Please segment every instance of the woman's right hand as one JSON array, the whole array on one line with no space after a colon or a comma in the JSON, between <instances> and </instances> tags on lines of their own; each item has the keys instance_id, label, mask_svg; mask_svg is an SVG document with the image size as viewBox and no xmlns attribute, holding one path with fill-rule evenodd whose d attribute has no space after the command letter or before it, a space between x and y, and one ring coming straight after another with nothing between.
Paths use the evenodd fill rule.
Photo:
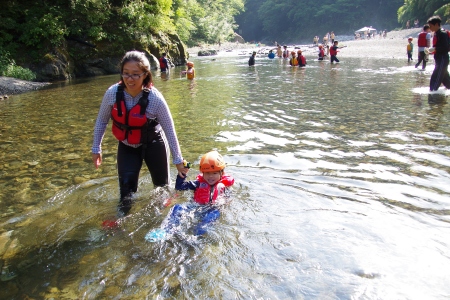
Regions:
<instances>
[{"instance_id":1,"label":"woman's right hand","mask_svg":"<svg viewBox=\"0 0 450 300\"><path fill-rule=\"evenodd\" d=\"M102 157L101 153L98 154L92 153L92 159L95 167L97 170L100 165L101 165L102 161Z\"/></svg>"}]
</instances>

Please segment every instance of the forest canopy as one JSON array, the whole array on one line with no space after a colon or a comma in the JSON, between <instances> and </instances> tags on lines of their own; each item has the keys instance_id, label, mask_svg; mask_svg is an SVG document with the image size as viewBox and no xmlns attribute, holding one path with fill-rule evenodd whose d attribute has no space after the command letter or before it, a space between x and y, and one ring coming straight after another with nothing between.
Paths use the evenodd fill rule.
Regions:
<instances>
[{"instance_id":1,"label":"forest canopy","mask_svg":"<svg viewBox=\"0 0 450 300\"><path fill-rule=\"evenodd\" d=\"M327 32L333 31L337 34L351 35L356 30L365 26L373 26L374 28L391 30L399 26L397 19L397 11L405 1L403 0L320 0L247 0L245 6L245 12L236 17L239 27L239 32L246 40L281 41L290 42L310 40L317 35L321 37Z\"/></svg>"},{"instance_id":2,"label":"forest canopy","mask_svg":"<svg viewBox=\"0 0 450 300\"><path fill-rule=\"evenodd\" d=\"M109 43L113 45L133 41L137 41L144 44L150 43L159 32L163 32L173 34L177 33L185 44L191 46L201 42L212 43L223 41L232 36L236 26L234 18L244 7L244 0L54 0L50 1L13 0L2 3L0 29L0 54L9 53L15 53L24 47L31 49L37 53L39 49L57 47L62 44L65 39L73 39L86 42L89 46L99 43Z\"/></svg>"}]
</instances>

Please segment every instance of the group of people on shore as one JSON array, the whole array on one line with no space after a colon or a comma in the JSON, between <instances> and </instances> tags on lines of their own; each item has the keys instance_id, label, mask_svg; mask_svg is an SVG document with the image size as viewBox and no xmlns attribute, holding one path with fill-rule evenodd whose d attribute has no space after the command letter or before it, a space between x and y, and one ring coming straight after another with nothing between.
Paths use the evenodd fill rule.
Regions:
<instances>
[{"instance_id":1,"label":"group of people on shore","mask_svg":"<svg viewBox=\"0 0 450 300\"><path fill-rule=\"evenodd\" d=\"M423 27L422 32L419 33L417 38L418 52L418 62L414 65L417 69L422 63L422 70L425 70L429 54L434 54L435 67L430 79L430 91L437 91L442 84L448 89L450 89L450 76L448 70L450 46L450 32L441 28L441 18L438 16L432 16ZM414 46L413 41L413 37L408 37L407 51L408 63L413 61L413 52Z\"/></svg>"}]
</instances>

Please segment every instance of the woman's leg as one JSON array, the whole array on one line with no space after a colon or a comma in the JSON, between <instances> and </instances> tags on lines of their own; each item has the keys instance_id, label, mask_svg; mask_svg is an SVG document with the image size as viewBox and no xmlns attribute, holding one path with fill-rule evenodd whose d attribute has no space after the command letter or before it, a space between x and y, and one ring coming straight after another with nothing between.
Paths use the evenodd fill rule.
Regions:
<instances>
[{"instance_id":1,"label":"woman's leg","mask_svg":"<svg viewBox=\"0 0 450 300\"><path fill-rule=\"evenodd\" d=\"M117 155L117 162L119 179L120 195L119 212L120 210L123 214L127 214L131 208L132 203L131 199L131 195L137 191L139 175L140 170L142 166L142 148L140 147L136 148L130 147L120 142L119 143Z\"/></svg>"},{"instance_id":2,"label":"woman's leg","mask_svg":"<svg viewBox=\"0 0 450 300\"><path fill-rule=\"evenodd\" d=\"M169 150L167 142L163 131L160 131L156 136L154 140L149 142L146 146L145 154L144 159L152 178L152 181L154 185L159 187L164 186L170 183L169 160Z\"/></svg>"}]
</instances>

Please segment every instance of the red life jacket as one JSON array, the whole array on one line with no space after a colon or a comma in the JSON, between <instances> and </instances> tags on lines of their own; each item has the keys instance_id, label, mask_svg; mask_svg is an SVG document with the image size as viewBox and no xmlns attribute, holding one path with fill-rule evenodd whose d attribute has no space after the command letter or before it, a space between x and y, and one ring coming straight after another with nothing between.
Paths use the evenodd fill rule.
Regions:
<instances>
[{"instance_id":1,"label":"red life jacket","mask_svg":"<svg viewBox=\"0 0 450 300\"><path fill-rule=\"evenodd\" d=\"M299 65L304 66L306 65L306 60L305 56L302 55L298 57L300 59L299 64Z\"/></svg>"},{"instance_id":2,"label":"red life jacket","mask_svg":"<svg viewBox=\"0 0 450 300\"><path fill-rule=\"evenodd\" d=\"M420 34L419 32L418 39L418 46L421 47L427 47L427 41L426 37L428 33L426 32L421 32Z\"/></svg>"},{"instance_id":3,"label":"red life jacket","mask_svg":"<svg viewBox=\"0 0 450 300\"><path fill-rule=\"evenodd\" d=\"M225 188L230 186L234 184L234 178L228 175L223 175L221 179L215 184L211 191L211 186L207 183L202 174L197 175L197 180L199 181L199 185L196 189L194 193L194 201L202 205L210 203L214 203L218 196L224 192Z\"/></svg>"},{"instance_id":4,"label":"red life jacket","mask_svg":"<svg viewBox=\"0 0 450 300\"><path fill-rule=\"evenodd\" d=\"M164 57L160 57L159 61L160 63L160 68L163 69L167 68L167 65L165 60L164 62Z\"/></svg>"},{"instance_id":5,"label":"red life jacket","mask_svg":"<svg viewBox=\"0 0 450 300\"><path fill-rule=\"evenodd\" d=\"M446 32L448 37L448 52L450 52L450 31L446 30L441 29L443 30L442 31ZM437 42L437 34L434 34L432 44L433 47L435 47Z\"/></svg>"},{"instance_id":6,"label":"red life jacket","mask_svg":"<svg viewBox=\"0 0 450 300\"><path fill-rule=\"evenodd\" d=\"M336 49L333 45L331 48L330 46L330 55L335 56L336 56L338 51L337 48Z\"/></svg>"},{"instance_id":7,"label":"red life jacket","mask_svg":"<svg viewBox=\"0 0 450 300\"><path fill-rule=\"evenodd\" d=\"M147 123L146 110L148 102L149 89L144 89L143 94L136 105L127 112L124 96L124 89L123 85L119 83L116 94L116 101L111 112L112 120L113 118L112 133L120 142L126 139L129 144L138 144L142 143L142 130L144 126Z\"/></svg>"},{"instance_id":8,"label":"red life jacket","mask_svg":"<svg viewBox=\"0 0 450 300\"><path fill-rule=\"evenodd\" d=\"M319 52L319 58L323 58L325 54L323 49L320 49Z\"/></svg>"}]
</instances>

